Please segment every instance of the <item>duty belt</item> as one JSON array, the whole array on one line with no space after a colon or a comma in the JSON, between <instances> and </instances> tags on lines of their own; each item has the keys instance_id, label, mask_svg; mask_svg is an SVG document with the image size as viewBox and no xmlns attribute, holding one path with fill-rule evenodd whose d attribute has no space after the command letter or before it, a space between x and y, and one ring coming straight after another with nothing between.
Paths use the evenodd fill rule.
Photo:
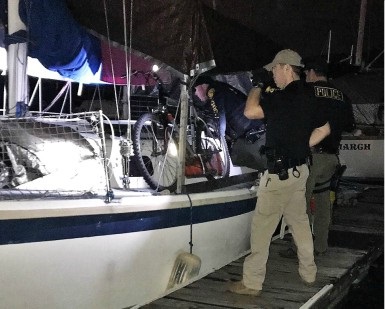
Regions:
<instances>
[{"instance_id":1,"label":"duty belt","mask_svg":"<svg viewBox=\"0 0 385 309\"><path fill-rule=\"evenodd\" d=\"M295 166L299 166L309 162L307 158L303 158L301 159L288 159L284 160L284 164L288 169L290 168L294 168Z\"/></svg>"},{"instance_id":2,"label":"duty belt","mask_svg":"<svg viewBox=\"0 0 385 309\"><path fill-rule=\"evenodd\" d=\"M300 166L306 163L306 164L310 165L310 159L308 158L294 159L286 159L286 158L279 162L279 158L278 160L270 161L268 159L268 170L270 174L278 174L281 170L282 168L287 170L288 169L293 168L297 166ZM279 163L281 164L277 164L277 163Z\"/></svg>"},{"instance_id":3,"label":"duty belt","mask_svg":"<svg viewBox=\"0 0 385 309\"><path fill-rule=\"evenodd\" d=\"M338 151L334 149L330 149L325 147L319 146L315 145L317 146L311 147L311 152L317 154L338 154Z\"/></svg>"}]
</instances>

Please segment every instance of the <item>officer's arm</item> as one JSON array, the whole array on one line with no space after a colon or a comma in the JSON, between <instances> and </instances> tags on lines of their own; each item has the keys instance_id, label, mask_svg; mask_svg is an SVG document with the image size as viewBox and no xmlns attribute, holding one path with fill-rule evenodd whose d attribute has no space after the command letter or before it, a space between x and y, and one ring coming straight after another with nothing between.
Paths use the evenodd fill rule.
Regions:
<instances>
[{"instance_id":1,"label":"officer's arm","mask_svg":"<svg viewBox=\"0 0 385 309\"><path fill-rule=\"evenodd\" d=\"M320 142L326 137L330 134L331 131L330 126L328 121L326 124L313 130L310 137L309 144L310 147L317 145Z\"/></svg>"},{"instance_id":2,"label":"officer's arm","mask_svg":"<svg viewBox=\"0 0 385 309\"><path fill-rule=\"evenodd\" d=\"M253 87L250 91L247 98L245 107L244 112L245 117L249 119L263 119L264 117L264 113L262 107L260 106L261 88L259 88Z\"/></svg>"}]
</instances>

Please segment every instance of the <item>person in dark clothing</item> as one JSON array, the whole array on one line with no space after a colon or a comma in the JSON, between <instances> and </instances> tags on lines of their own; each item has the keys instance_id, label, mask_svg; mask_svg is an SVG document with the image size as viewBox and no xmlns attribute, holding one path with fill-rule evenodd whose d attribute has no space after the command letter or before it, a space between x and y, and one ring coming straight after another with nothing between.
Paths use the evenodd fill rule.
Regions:
<instances>
[{"instance_id":1,"label":"person in dark clothing","mask_svg":"<svg viewBox=\"0 0 385 309\"><path fill-rule=\"evenodd\" d=\"M248 132L261 129L264 125L262 120L254 119L248 119L243 113L245 107L247 96L242 92L229 84L215 80L209 76L204 75L199 77L194 84L193 95L194 103L208 114L212 113L212 107L210 103L211 100L215 102L219 112L220 130L221 134L226 136L226 140L228 141L230 152L231 150L231 146L237 139L245 137Z\"/></svg>"},{"instance_id":2,"label":"person in dark clothing","mask_svg":"<svg viewBox=\"0 0 385 309\"><path fill-rule=\"evenodd\" d=\"M312 148L312 164L307 182L306 192L307 210L313 229L315 255L321 255L327 252L328 245L328 235L332 212L332 205L330 197L330 188L332 179L341 167L338 156L339 148L341 137L343 131L352 132L355 127L352 105L346 95L336 88L328 81L327 76L328 66L325 60L318 58L313 58L305 62L304 72L306 76L306 81L313 89L313 95L326 113L331 130L331 134L328 136L317 145ZM281 256L289 258L297 258L297 252L293 243L292 246L286 250L280 252ZM312 207L311 200L314 196L315 209Z\"/></svg>"},{"instance_id":3,"label":"person in dark clothing","mask_svg":"<svg viewBox=\"0 0 385 309\"><path fill-rule=\"evenodd\" d=\"M261 177L257 194L257 203L251 226L251 254L246 257L243 267L243 276L241 281L232 283L228 290L234 293L257 296L261 293L266 271L266 266L271 238L280 220L283 216L298 247L299 271L300 278L307 284L313 284L316 279L317 268L314 261L312 236L306 209L305 189L309 171L309 165L310 147L317 144L330 133L330 128L323 113L319 111L317 102L311 94L311 88L300 79L300 71L303 66L301 56L294 51L288 49L278 52L273 61L264 67L267 71L272 71L276 86L281 89L268 95L263 95L264 81L259 82L256 78L253 82L254 86L249 93L244 112L246 117L252 119L266 119L266 144L265 150L268 168Z\"/></svg>"}]
</instances>

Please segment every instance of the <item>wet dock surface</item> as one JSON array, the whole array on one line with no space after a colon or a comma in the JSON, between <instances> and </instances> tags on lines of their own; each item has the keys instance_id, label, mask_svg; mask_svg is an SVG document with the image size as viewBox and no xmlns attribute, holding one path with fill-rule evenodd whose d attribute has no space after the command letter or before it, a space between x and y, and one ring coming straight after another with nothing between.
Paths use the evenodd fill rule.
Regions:
<instances>
[{"instance_id":1,"label":"wet dock surface","mask_svg":"<svg viewBox=\"0 0 385 309\"><path fill-rule=\"evenodd\" d=\"M230 282L241 280L243 257L193 283L147 305L142 307L147 309L190 308L188 309L241 308L245 309L252 308L341 308L343 303L352 287L366 278L371 265L383 255L384 240L383 236L384 222L384 188L380 185L348 184L343 185L339 198L338 205L334 208L332 225L330 231L330 248L325 255L315 257L318 270L316 283L310 287L303 284L298 274L298 260L279 257L279 251L287 248L290 241L290 234L286 234L283 239L278 238L272 241L267 266L267 272L262 294L258 297L238 295L226 291Z\"/></svg>"}]
</instances>

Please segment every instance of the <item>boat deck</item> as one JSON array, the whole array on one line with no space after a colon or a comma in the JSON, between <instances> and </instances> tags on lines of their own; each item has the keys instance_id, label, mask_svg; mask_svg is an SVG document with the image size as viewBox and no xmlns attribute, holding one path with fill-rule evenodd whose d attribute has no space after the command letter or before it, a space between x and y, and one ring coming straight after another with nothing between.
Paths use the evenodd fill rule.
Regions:
<instances>
[{"instance_id":1,"label":"boat deck","mask_svg":"<svg viewBox=\"0 0 385 309\"><path fill-rule=\"evenodd\" d=\"M370 267L383 253L384 240L383 236L384 220L384 186L376 186L372 187L363 185L349 186L341 193L339 204L334 210L332 226L330 232L330 247L326 255L315 258L318 269L316 284L310 288L301 282L298 273L298 259L286 259L279 256L279 251L287 248L289 244L290 234L286 234L283 239L278 238L271 243L266 278L261 296L257 297L237 295L226 291L230 282L240 280L242 271L243 258L235 261L197 281L190 284L162 298L142 307L147 309L188 308L200 309L233 308L333 308L340 304L349 291L351 286L361 281L367 274Z\"/></svg>"}]
</instances>

